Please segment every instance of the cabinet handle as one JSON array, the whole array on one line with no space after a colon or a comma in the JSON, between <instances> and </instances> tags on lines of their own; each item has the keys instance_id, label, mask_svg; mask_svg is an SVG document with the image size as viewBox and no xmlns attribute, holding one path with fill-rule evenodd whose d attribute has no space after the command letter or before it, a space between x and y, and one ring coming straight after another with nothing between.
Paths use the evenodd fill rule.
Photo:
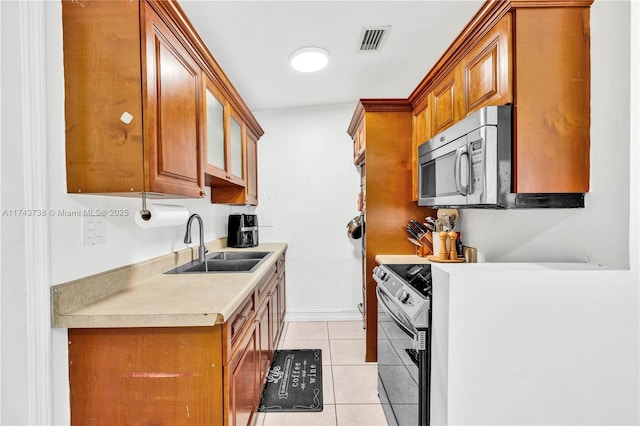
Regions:
<instances>
[{"instance_id":1,"label":"cabinet handle","mask_svg":"<svg viewBox=\"0 0 640 426\"><path fill-rule=\"evenodd\" d=\"M235 330L240 330L244 324L246 322L249 315L247 313L240 315L240 320L241 320L239 324L235 325L234 330L234 332L235 334Z\"/></svg>"},{"instance_id":2,"label":"cabinet handle","mask_svg":"<svg viewBox=\"0 0 640 426\"><path fill-rule=\"evenodd\" d=\"M130 124L134 117L133 116L133 115L126 111L120 116L120 119L123 123L127 125Z\"/></svg>"}]
</instances>

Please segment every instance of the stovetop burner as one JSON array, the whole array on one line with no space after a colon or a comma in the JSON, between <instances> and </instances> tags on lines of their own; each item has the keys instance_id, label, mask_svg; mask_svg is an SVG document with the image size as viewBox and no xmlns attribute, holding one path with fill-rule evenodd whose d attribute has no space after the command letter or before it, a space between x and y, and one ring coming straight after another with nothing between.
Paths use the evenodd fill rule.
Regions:
<instances>
[{"instance_id":1,"label":"stovetop burner","mask_svg":"<svg viewBox=\"0 0 640 426\"><path fill-rule=\"evenodd\" d=\"M402 280L414 288L421 294L427 298L430 298L432 293L432 288L431 265L427 264L385 264L383 266L389 269Z\"/></svg>"}]
</instances>

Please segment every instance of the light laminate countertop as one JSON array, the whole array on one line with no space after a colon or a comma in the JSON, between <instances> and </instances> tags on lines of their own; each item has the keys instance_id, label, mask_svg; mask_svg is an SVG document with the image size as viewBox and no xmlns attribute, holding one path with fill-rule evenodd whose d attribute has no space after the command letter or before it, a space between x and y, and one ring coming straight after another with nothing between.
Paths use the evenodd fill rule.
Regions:
<instances>
[{"instance_id":1,"label":"light laminate countertop","mask_svg":"<svg viewBox=\"0 0 640 426\"><path fill-rule=\"evenodd\" d=\"M426 258L428 257L422 257L415 255L398 255L380 254L375 256L375 261L379 264L422 264L433 263Z\"/></svg>"},{"instance_id":2,"label":"light laminate countertop","mask_svg":"<svg viewBox=\"0 0 640 426\"><path fill-rule=\"evenodd\" d=\"M225 322L229 317L250 294L287 248L287 243L263 243L256 247L244 249L214 247L214 251L269 251L274 252L252 273L210 273L164 274L186 258L174 253L149 261L52 287L53 327L66 328L168 327L177 326L209 326ZM135 268L149 270L149 262L154 263L152 270L161 271L141 274ZM167 256L172 262L167 263Z\"/></svg>"}]
</instances>

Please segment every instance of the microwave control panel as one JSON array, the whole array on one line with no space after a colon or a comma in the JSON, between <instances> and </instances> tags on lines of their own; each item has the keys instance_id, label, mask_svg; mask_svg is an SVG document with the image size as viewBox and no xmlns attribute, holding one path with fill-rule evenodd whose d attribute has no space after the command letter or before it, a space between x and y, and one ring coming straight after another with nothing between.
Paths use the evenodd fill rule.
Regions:
<instances>
[{"instance_id":1,"label":"microwave control panel","mask_svg":"<svg viewBox=\"0 0 640 426\"><path fill-rule=\"evenodd\" d=\"M481 139L470 143L471 153L471 163L472 167L471 182L471 191L468 193L473 193L482 192L483 188L483 180L484 172L483 168L484 162L484 157L483 140Z\"/></svg>"}]
</instances>

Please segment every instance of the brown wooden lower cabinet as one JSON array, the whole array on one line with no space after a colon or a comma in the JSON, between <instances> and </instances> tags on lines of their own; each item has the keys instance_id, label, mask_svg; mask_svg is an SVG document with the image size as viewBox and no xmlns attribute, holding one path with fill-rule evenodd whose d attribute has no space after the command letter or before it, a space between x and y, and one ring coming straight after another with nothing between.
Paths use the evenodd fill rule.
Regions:
<instances>
[{"instance_id":1,"label":"brown wooden lower cabinet","mask_svg":"<svg viewBox=\"0 0 640 426\"><path fill-rule=\"evenodd\" d=\"M226 424L233 426L248 425L256 408L260 394L258 387L261 386L260 380L261 374L258 370L259 364L259 355L256 332L257 328L254 323L247 335L246 340L240 347L238 353L234 356L229 364L226 368L226 372L228 387L228 405L225 411L228 415L228 420Z\"/></svg>"},{"instance_id":2,"label":"brown wooden lower cabinet","mask_svg":"<svg viewBox=\"0 0 640 426\"><path fill-rule=\"evenodd\" d=\"M197 425L204 424L223 425L223 372L222 353L220 349L222 326L209 327L69 329L69 360L71 415L71 425L100 424L127 425L150 424Z\"/></svg>"},{"instance_id":3,"label":"brown wooden lower cabinet","mask_svg":"<svg viewBox=\"0 0 640 426\"><path fill-rule=\"evenodd\" d=\"M216 326L68 329L71 425L101 424L122 425L202 425L246 426L252 423L284 320L284 255L261 282L225 323Z\"/></svg>"}]
</instances>

